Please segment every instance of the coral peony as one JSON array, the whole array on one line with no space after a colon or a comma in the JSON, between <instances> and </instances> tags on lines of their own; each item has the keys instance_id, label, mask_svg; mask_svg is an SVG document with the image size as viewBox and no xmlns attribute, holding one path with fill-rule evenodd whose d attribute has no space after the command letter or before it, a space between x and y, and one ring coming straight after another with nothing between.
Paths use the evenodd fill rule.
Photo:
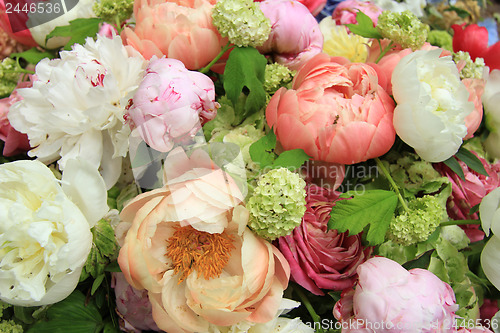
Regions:
<instances>
[{"instance_id":1,"label":"coral peony","mask_svg":"<svg viewBox=\"0 0 500 333\"><path fill-rule=\"evenodd\" d=\"M339 3L333 12L332 15L333 20L335 21L337 25L353 24L357 24L356 16L359 10L366 15L372 20L375 27L377 24L378 16L382 13L382 9L373 3L369 1L353 0L346 0Z\"/></svg>"},{"instance_id":2,"label":"coral peony","mask_svg":"<svg viewBox=\"0 0 500 333\"><path fill-rule=\"evenodd\" d=\"M344 291L342 297L336 304L334 308L334 316L349 329L342 330L343 333L354 332L378 332L411 333L451 332L455 317L454 313L458 308L452 288L428 270L420 269L412 269L408 271L396 262L383 257L373 257L358 267L357 271L359 279L355 289ZM376 330L369 329L373 327L380 327Z\"/></svg>"},{"instance_id":3,"label":"coral peony","mask_svg":"<svg viewBox=\"0 0 500 333\"><path fill-rule=\"evenodd\" d=\"M158 151L167 152L173 148L174 144L191 139L200 130L202 125L215 117L218 105L215 101L215 90L213 82L209 77L199 72L187 70L182 62L174 59L163 58L151 60L146 70L146 74L133 98L133 103L128 112L130 118L140 135L147 144Z\"/></svg>"},{"instance_id":4,"label":"coral peony","mask_svg":"<svg viewBox=\"0 0 500 333\"><path fill-rule=\"evenodd\" d=\"M306 7L294 0L267 0L260 3L260 8L264 14L271 22L272 29L268 39L263 45L258 47L259 52L272 55L275 61L286 66L290 69L297 70L306 62L317 54L321 53L323 45L323 36L319 28L319 24Z\"/></svg>"},{"instance_id":5,"label":"coral peony","mask_svg":"<svg viewBox=\"0 0 500 333\"><path fill-rule=\"evenodd\" d=\"M474 61L477 57L483 58L485 63L490 69L490 71L494 69L500 69L500 57L497 56L500 51L500 41L488 47L488 31L485 27L481 27L476 24L471 24L466 26L464 22L462 25L453 24L452 27L454 31L453 40L453 52L464 51L468 52Z\"/></svg>"},{"instance_id":6,"label":"coral peony","mask_svg":"<svg viewBox=\"0 0 500 333\"><path fill-rule=\"evenodd\" d=\"M167 180L167 186L141 194L127 204L121 212L122 221L131 223L119 255L118 262L128 282L136 289L146 289L152 303L154 320L160 329L169 332L207 332L210 324L221 326L229 326L244 320L261 323L274 319L282 301L283 290L287 287L290 269L284 257L274 246L253 234L246 226L249 214L242 204L243 197L232 179L221 170L207 164L209 160L208 154L200 150L195 151L189 158L178 149L172 151L165 161Z\"/></svg>"},{"instance_id":7,"label":"coral peony","mask_svg":"<svg viewBox=\"0 0 500 333\"><path fill-rule=\"evenodd\" d=\"M217 30L212 24L211 12L216 0L191 0L187 1L181 0L136 0L134 4L134 15L137 23L133 30L127 27L123 31L121 36L125 44L133 47L137 50L148 60L155 55L160 58L164 55L169 58L181 60L187 68L192 70L202 68L215 58L228 40L221 37Z\"/></svg>"},{"instance_id":8,"label":"coral peony","mask_svg":"<svg viewBox=\"0 0 500 333\"><path fill-rule=\"evenodd\" d=\"M362 63L348 63L345 58L331 58L325 54L319 54L309 61L300 69L294 79L291 91L281 87L271 99L266 110L266 118L285 150L301 148L315 160L344 164L353 164L383 155L390 149L395 139L395 132L392 123L394 102L378 83L376 71L370 66Z\"/></svg>"},{"instance_id":9,"label":"coral peony","mask_svg":"<svg viewBox=\"0 0 500 333\"><path fill-rule=\"evenodd\" d=\"M278 239L279 248L291 266L291 279L316 295L325 295L321 289L332 290L342 290L353 286L357 278L356 271L357 267L371 255L371 248L362 247L360 234L349 236L348 232L340 233L336 230L327 230L329 215L335 201L339 198L340 192L330 190L314 185L307 185L306 210L300 226L294 229L292 234Z\"/></svg>"}]
</instances>

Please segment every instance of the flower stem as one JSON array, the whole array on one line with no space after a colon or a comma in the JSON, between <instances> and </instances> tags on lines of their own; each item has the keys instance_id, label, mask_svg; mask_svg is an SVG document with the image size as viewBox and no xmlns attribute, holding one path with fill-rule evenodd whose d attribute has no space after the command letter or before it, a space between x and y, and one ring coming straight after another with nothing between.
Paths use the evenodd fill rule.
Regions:
<instances>
[{"instance_id":1,"label":"flower stem","mask_svg":"<svg viewBox=\"0 0 500 333\"><path fill-rule=\"evenodd\" d=\"M449 220L451 221L447 221L440 223L440 226L459 225L476 224L481 224L481 221L479 220Z\"/></svg>"},{"instance_id":2,"label":"flower stem","mask_svg":"<svg viewBox=\"0 0 500 333\"><path fill-rule=\"evenodd\" d=\"M391 47L392 49L393 44L392 40L385 49L381 50L381 52L377 59L376 59L375 63L377 64L381 59L390 49ZM380 43L380 39L379 42L380 48L382 48Z\"/></svg>"},{"instance_id":3,"label":"flower stem","mask_svg":"<svg viewBox=\"0 0 500 333\"><path fill-rule=\"evenodd\" d=\"M305 306L312 318L315 323L318 323L318 327L320 327L315 331L318 333L324 333L323 329L321 327L321 320L320 316L316 313L312 305L307 297L301 288L297 286L293 286L293 290L296 292L304 306Z\"/></svg>"},{"instance_id":4,"label":"flower stem","mask_svg":"<svg viewBox=\"0 0 500 333\"><path fill-rule=\"evenodd\" d=\"M208 65L198 71L204 74L206 74L209 70L224 54L227 51L231 48L235 46L233 45L232 45L228 42L221 50L219 53Z\"/></svg>"},{"instance_id":5,"label":"flower stem","mask_svg":"<svg viewBox=\"0 0 500 333\"><path fill-rule=\"evenodd\" d=\"M406 203L406 202L402 196L398 186L394 181L390 175L389 171L386 169L382 162L379 158L375 158L376 163L378 167L382 172L386 178L389 182L395 193L396 193L401 204L406 211L409 211L409 209Z\"/></svg>"}]
</instances>

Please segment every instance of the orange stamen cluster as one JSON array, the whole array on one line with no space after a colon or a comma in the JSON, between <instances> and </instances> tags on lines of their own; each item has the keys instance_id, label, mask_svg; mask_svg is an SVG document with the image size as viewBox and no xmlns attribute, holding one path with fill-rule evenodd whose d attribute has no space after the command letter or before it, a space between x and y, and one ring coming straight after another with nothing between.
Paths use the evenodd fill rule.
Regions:
<instances>
[{"instance_id":1,"label":"orange stamen cluster","mask_svg":"<svg viewBox=\"0 0 500 333\"><path fill-rule=\"evenodd\" d=\"M175 274L181 273L179 279L179 283L186 279L195 269L198 273L198 277L202 275L207 280L211 278L219 277L228 261L230 257L231 250L235 248L233 244L234 238L232 235L228 235L225 231L220 234L212 234L205 232L199 231L190 226L184 227L176 227L172 236L168 239L167 244L166 256L171 259Z\"/></svg>"}]
</instances>

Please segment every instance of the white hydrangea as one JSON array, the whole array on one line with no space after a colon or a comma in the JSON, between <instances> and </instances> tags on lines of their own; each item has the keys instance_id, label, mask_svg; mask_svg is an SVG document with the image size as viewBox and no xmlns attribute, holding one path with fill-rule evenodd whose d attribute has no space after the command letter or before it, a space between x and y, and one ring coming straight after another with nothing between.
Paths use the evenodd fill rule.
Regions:
<instances>
[{"instance_id":1,"label":"white hydrangea","mask_svg":"<svg viewBox=\"0 0 500 333\"><path fill-rule=\"evenodd\" d=\"M18 93L23 99L11 107L8 117L13 127L17 130L28 135L32 149L28 154L46 163L57 161L62 171L68 159L80 157L87 161L100 170L109 188L115 183L121 172L121 163L128 151L128 140L130 129L124 118L125 108L136 90L142 78L146 62L141 56L129 57L119 35L111 39L97 35L97 40L87 39L85 45L75 44L72 50L61 52L61 58L52 60L44 59L36 66L36 80L31 88L19 89Z\"/></svg>"}]
</instances>

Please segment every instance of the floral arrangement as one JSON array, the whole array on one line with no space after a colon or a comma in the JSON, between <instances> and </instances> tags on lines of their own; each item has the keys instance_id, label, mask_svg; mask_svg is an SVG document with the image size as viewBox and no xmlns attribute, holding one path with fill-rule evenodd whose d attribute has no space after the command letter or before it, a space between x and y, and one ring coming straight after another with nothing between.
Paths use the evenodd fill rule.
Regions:
<instances>
[{"instance_id":1,"label":"floral arrangement","mask_svg":"<svg viewBox=\"0 0 500 333\"><path fill-rule=\"evenodd\" d=\"M485 1L297 0L80 0L56 16L56 2L0 0L0 332L166 332L170 333L303 332L500 332L500 63L496 5Z\"/></svg>"}]
</instances>

